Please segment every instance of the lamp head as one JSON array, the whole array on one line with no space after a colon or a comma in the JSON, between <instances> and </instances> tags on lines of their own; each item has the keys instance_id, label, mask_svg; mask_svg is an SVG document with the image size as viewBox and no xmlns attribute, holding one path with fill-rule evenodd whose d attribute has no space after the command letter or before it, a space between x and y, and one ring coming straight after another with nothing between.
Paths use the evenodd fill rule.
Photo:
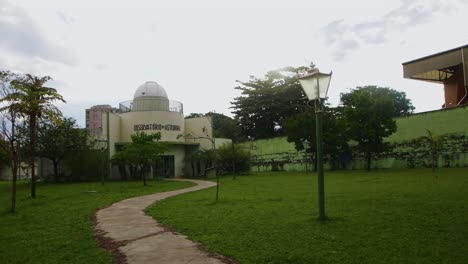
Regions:
<instances>
[{"instance_id":1,"label":"lamp head","mask_svg":"<svg viewBox=\"0 0 468 264\"><path fill-rule=\"evenodd\" d=\"M303 76L299 76L299 81L305 93L310 101L320 99L324 99L326 98L329 86L331 80L332 72L328 73L321 73L318 69L313 72Z\"/></svg>"}]
</instances>

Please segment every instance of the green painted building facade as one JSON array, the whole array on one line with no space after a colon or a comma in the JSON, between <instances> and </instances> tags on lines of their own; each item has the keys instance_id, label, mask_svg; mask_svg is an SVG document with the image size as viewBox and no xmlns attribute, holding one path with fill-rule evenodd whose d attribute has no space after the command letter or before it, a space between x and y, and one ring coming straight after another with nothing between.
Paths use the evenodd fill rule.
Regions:
<instances>
[{"instance_id":1,"label":"green painted building facade","mask_svg":"<svg viewBox=\"0 0 468 264\"><path fill-rule=\"evenodd\" d=\"M427 135L427 129L437 136L442 136L444 140L438 156L438 167L468 167L468 105L415 114L405 117L396 118L397 131L386 139L393 147L392 151L380 154L372 162L372 168L396 168L429 167L431 163L431 158L428 147L418 142L418 138ZM303 151L297 152L293 143L287 142L286 137L259 140L242 143L244 147L250 151L252 158L252 170L257 171L283 170L292 171L307 171L312 169L312 158ZM342 163L346 169L363 169L365 165L365 159L361 153L351 150L351 152L343 155ZM325 168L329 168L329 164L325 163Z\"/></svg>"}]
</instances>

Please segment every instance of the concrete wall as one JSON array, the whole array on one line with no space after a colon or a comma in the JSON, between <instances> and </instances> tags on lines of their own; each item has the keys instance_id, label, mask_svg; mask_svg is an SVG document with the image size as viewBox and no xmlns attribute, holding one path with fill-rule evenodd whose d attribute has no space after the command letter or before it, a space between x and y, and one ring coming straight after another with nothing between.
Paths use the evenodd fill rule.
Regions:
<instances>
[{"instance_id":1,"label":"concrete wall","mask_svg":"<svg viewBox=\"0 0 468 264\"><path fill-rule=\"evenodd\" d=\"M294 143L288 142L286 137L275 138L259 140L242 143L241 146L250 152L252 158L251 162L253 171L260 171L283 170L292 171L305 171L311 169L311 165L310 157L303 151L298 152L295 148Z\"/></svg>"},{"instance_id":2,"label":"concrete wall","mask_svg":"<svg viewBox=\"0 0 468 264\"><path fill-rule=\"evenodd\" d=\"M438 135L451 134L455 133L468 135L468 106L453 108L427 112L415 114L407 117L401 117L395 119L397 126L397 131L386 139L389 142L398 142L410 140L426 135L426 129L431 130L434 134Z\"/></svg>"},{"instance_id":3,"label":"concrete wall","mask_svg":"<svg viewBox=\"0 0 468 264\"><path fill-rule=\"evenodd\" d=\"M121 141L121 119L120 115L112 113L109 113L109 139L110 157L112 157L115 153L115 143L116 143ZM107 138L107 122L106 122L107 118L103 118L105 124L106 123L104 126L103 134L103 138Z\"/></svg>"},{"instance_id":4,"label":"concrete wall","mask_svg":"<svg viewBox=\"0 0 468 264\"><path fill-rule=\"evenodd\" d=\"M468 166L468 106L465 106L416 114L406 117L396 118L397 131L385 140L395 146L393 151L379 155L372 163L372 168L389 168L426 167L430 165L430 158L427 147L422 146L416 142L417 138L427 135L426 128L438 136L442 136L446 138L438 158L438 166L459 167ZM286 137L259 140L243 143L244 148L248 149L252 156L253 169L258 171L269 170L303 171L311 169L311 157L303 152L297 152L293 143L287 142ZM353 152L349 157L345 168L352 169L361 169L365 167L365 160L361 153ZM325 168L330 167L326 163Z\"/></svg>"},{"instance_id":5,"label":"concrete wall","mask_svg":"<svg viewBox=\"0 0 468 264\"><path fill-rule=\"evenodd\" d=\"M215 141L215 148L218 149L220 147L225 144L229 144L233 142L232 141L231 139L223 138L216 138L214 139Z\"/></svg>"},{"instance_id":6,"label":"concrete wall","mask_svg":"<svg viewBox=\"0 0 468 264\"><path fill-rule=\"evenodd\" d=\"M184 132L185 142L192 143L200 143L200 149L212 149L212 144L211 140L213 134L211 122L211 118L207 117L200 117L198 118L191 118L185 119L185 130Z\"/></svg>"}]
</instances>

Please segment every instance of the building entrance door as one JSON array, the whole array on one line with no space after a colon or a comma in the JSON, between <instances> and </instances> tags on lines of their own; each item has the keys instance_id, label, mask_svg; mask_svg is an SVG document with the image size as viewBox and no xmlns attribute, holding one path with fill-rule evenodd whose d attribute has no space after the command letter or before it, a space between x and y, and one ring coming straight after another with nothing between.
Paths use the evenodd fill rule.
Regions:
<instances>
[{"instance_id":1,"label":"building entrance door","mask_svg":"<svg viewBox=\"0 0 468 264\"><path fill-rule=\"evenodd\" d=\"M157 161L155 163L153 166L153 177L156 178L171 178L175 176L174 173L175 169L174 156L172 155L164 155L159 157L161 158Z\"/></svg>"}]
</instances>

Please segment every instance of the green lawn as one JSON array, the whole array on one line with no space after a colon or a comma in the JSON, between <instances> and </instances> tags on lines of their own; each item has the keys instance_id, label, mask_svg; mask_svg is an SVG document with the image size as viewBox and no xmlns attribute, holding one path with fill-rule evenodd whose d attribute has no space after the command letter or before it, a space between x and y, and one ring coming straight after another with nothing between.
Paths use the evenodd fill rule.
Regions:
<instances>
[{"instance_id":1,"label":"green lawn","mask_svg":"<svg viewBox=\"0 0 468 264\"><path fill-rule=\"evenodd\" d=\"M98 247L93 235L91 216L96 209L101 208L123 199L135 196L177 189L190 186L194 184L183 182L156 181L158 182L150 182L150 186L144 187L142 182L117 182L107 183L103 186L99 183L59 184L38 184L36 200L29 198L29 184L23 182L19 184L17 212L13 214L6 212L10 202L10 182L0 182L0 263L112 263L112 258L106 251ZM95 189L96 193L88 192Z\"/></svg>"},{"instance_id":2,"label":"green lawn","mask_svg":"<svg viewBox=\"0 0 468 264\"><path fill-rule=\"evenodd\" d=\"M214 189L185 194L165 200L152 206L148 212L163 223L204 244L211 250L233 257L243 263L383 263L468 263L468 168L458 169L441 169L433 174L430 169L396 170L369 172L359 171L327 172L325 178L327 214L331 220L323 223L317 222L317 190L315 176L295 173L262 173L240 177L234 181L230 176L221 180L220 202L214 203Z\"/></svg>"}]
</instances>

